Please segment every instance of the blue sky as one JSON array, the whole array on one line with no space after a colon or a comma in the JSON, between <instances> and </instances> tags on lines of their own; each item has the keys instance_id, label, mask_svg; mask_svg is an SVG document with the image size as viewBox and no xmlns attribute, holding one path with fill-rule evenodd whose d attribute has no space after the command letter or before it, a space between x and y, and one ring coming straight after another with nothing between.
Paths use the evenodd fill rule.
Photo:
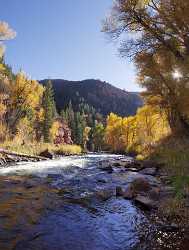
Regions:
<instances>
[{"instance_id":1,"label":"blue sky","mask_svg":"<svg viewBox=\"0 0 189 250\"><path fill-rule=\"evenodd\" d=\"M80 80L90 78L100 79L109 82L118 87L131 91L135 91L139 89L135 81L135 72L134 67L129 61L119 58L117 48L112 44L108 42L105 36L101 31L102 20L111 8L112 0L24 0L1 0L1 20L8 22L13 29L18 33L15 39L6 43L6 61L12 66L15 71L21 69L34 79L55 78L61 78L69 80Z\"/></svg>"}]
</instances>

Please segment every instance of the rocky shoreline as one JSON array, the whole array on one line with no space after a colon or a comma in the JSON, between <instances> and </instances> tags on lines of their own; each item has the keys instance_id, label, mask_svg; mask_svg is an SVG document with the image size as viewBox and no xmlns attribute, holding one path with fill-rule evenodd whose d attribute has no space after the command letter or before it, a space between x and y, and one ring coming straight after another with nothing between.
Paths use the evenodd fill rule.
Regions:
<instances>
[{"instance_id":1,"label":"rocky shoreline","mask_svg":"<svg viewBox=\"0 0 189 250\"><path fill-rule=\"evenodd\" d=\"M41 156L37 156L24 154L11 151L3 149L0 149L0 166L5 166L5 167L10 164L21 162L36 162L49 159L47 158L49 157Z\"/></svg>"},{"instance_id":2,"label":"rocky shoreline","mask_svg":"<svg viewBox=\"0 0 189 250\"><path fill-rule=\"evenodd\" d=\"M114 161L104 162L101 163L102 169L107 171L108 173L112 173L117 170L118 167L123 172L132 172L136 174L135 178L124 187L116 187L116 195L128 199L132 200L139 208L143 210L148 218L154 226L153 230L150 234L149 245L149 249L178 249L187 250L189 242L189 230L187 221L184 223L178 219L176 222L171 218L160 211L160 207L163 207L168 201L173 199L175 190L170 184L169 178L164 170L163 165L157 163L152 161L139 161L131 159L130 161L123 159Z\"/></svg>"}]
</instances>

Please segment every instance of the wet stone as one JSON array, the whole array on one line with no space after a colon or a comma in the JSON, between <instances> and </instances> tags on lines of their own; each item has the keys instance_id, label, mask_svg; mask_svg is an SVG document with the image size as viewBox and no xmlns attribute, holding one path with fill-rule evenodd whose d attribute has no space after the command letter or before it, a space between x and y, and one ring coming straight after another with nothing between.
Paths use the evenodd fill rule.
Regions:
<instances>
[{"instance_id":1,"label":"wet stone","mask_svg":"<svg viewBox=\"0 0 189 250\"><path fill-rule=\"evenodd\" d=\"M134 196L134 190L132 184L127 184L129 185L122 187L124 186L116 187L116 195L119 196L120 196L126 199L132 199Z\"/></svg>"},{"instance_id":2,"label":"wet stone","mask_svg":"<svg viewBox=\"0 0 189 250\"><path fill-rule=\"evenodd\" d=\"M156 207L157 205L154 200L153 200L146 196L141 195L137 195L135 198L135 202L142 206L144 209L151 209Z\"/></svg>"},{"instance_id":3,"label":"wet stone","mask_svg":"<svg viewBox=\"0 0 189 250\"><path fill-rule=\"evenodd\" d=\"M152 168L145 168L140 171L141 174L150 175L155 175L157 173L157 169L154 167Z\"/></svg>"}]
</instances>

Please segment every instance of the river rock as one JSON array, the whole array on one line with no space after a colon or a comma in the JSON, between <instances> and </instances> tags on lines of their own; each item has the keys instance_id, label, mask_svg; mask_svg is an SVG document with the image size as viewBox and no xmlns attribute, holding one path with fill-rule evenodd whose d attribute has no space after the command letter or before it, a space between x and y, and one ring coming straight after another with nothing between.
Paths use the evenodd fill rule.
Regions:
<instances>
[{"instance_id":1,"label":"river rock","mask_svg":"<svg viewBox=\"0 0 189 250\"><path fill-rule=\"evenodd\" d=\"M160 195L160 188L156 188L158 187L154 188L154 186L148 193L149 198L153 200L157 200L156 201L159 199Z\"/></svg>"},{"instance_id":2,"label":"river rock","mask_svg":"<svg viewBox=\"0 0 189 250\"><path fill-rule=\"evenodd\" d=\"M124 187L120 186L116 187L116 194L117 196L121 196L126 199L132 199L134 196L134 191L133 186L132 184L128 184L128 185Z\"/></svg>"},{"instance_id":3,"label":"river rock","mask_svg":"<svg viewBox=\"0 0 189 250\"><path fill-rule=\"evenodd\" d=\"M143 208L147 209L151 209L156 207L156 202L148 197L148 196L138 194L135 198L135 202L142 206Z\"/></svg>"},{"instance_id":4,"label":"river rock","mask_svg":"<svg viewBox=\"0 0 189 250\"><path fill-rule=\"evenodd\" d=\"M109 173L112 173L113 172L113 168L110 164L107 164L100 166L100 169Z\"/></svg>"},{"instance_id":5,"label":"river rock","mask_svg":"<svg viewBox=\"0 0 189 250\"><path fill-rule=\"evenodd\" d=\"M55 158L54 157L53 153L51 152L47 149L43 151L38 155L40 156L51 159Z\"/></svg>"},{"instance_id":6,"label":"river rock","mask_svg":"<svg viewBox=\"0 0 189 250\"><path fill-rule=\"evenodd\" d=\"M96 197L102 199L100 200L104 200L104 201L116 195L116 191L115 189L110 187L111 188L105 189L100 189L96 190Z\"/></svg>"},{"instance_id":7,"label":"river rock","mask_svg":"<svg viewBox=\"0 0 189 250\"><path fill-rule=\"evenodd\" d=\"M158 170L154 167L150 168L145 168L141 170L140 171L141 174L150 175L154 176L155 174L156 176L157 171Z\"/></svg>"},{"instance_id":8,"label":"river rock","mask_svg":"<svg viewBox=\"0 0 189 250\"><path fill-rule=\"evenodd\" d=\"M108 182L108 178L102 177L103 178L98 178L97 182L100 183L107 183Z\"/></svg>"},{"instance_id":9,"label":"river rock","mask_svg":"<svg viewBox=\"0 0 189 250\"><path fill-rule=\"evenodd\" d=\"M150 190L151 188L149 181L144 177L137 177L139 178L135 178L132 182L133 189L135 193L144 192L146 192Z\"/></svg>"},{"instance_id":10,"label":"river rock","mask_svg":"<svg viewBox=\"0 0 189 250\"><path fill-rule=\"evenodd\" d=\"M0 166L4 165L6 162L4 159L0 159Z\"/></svg>"},{"instance_id":11,"label":"river rock","mask_svg":"<svg viewBox=\"0 0 189 250\"><path fill-rule=\"evenodd\" d=\"M147 168L156 168L156 170L157 170L162 167L162 164L156 162L152 160L143 160L145 161L141 161L142 169Z\"/></svg>"}]
</instances>

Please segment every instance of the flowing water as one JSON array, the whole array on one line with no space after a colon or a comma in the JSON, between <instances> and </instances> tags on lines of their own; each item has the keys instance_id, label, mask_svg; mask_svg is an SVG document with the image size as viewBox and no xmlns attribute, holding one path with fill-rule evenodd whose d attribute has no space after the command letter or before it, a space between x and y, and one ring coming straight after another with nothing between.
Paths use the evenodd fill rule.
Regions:
<instances>
[{"instance_id":1,"label":"flowing water","mask_svg":"<svg viewBox=\"0 0 189 250\"><path fill-rule=\"evenodd\" d=\"M89 155L73 157L63 157L56 160L46 161L35 163L19 163L19 164L0 169L0 250L74 250L117 250L146 249L145 243L151 226L146 217L131 201L116 197L115 192L117 185L126 185L135 173L123 173L116 171L113 173L109 173L100 168L100 161L108 159L116 159L122 157L117 155L105 155L89 154Z\"/></svg>"}]
</instances>

